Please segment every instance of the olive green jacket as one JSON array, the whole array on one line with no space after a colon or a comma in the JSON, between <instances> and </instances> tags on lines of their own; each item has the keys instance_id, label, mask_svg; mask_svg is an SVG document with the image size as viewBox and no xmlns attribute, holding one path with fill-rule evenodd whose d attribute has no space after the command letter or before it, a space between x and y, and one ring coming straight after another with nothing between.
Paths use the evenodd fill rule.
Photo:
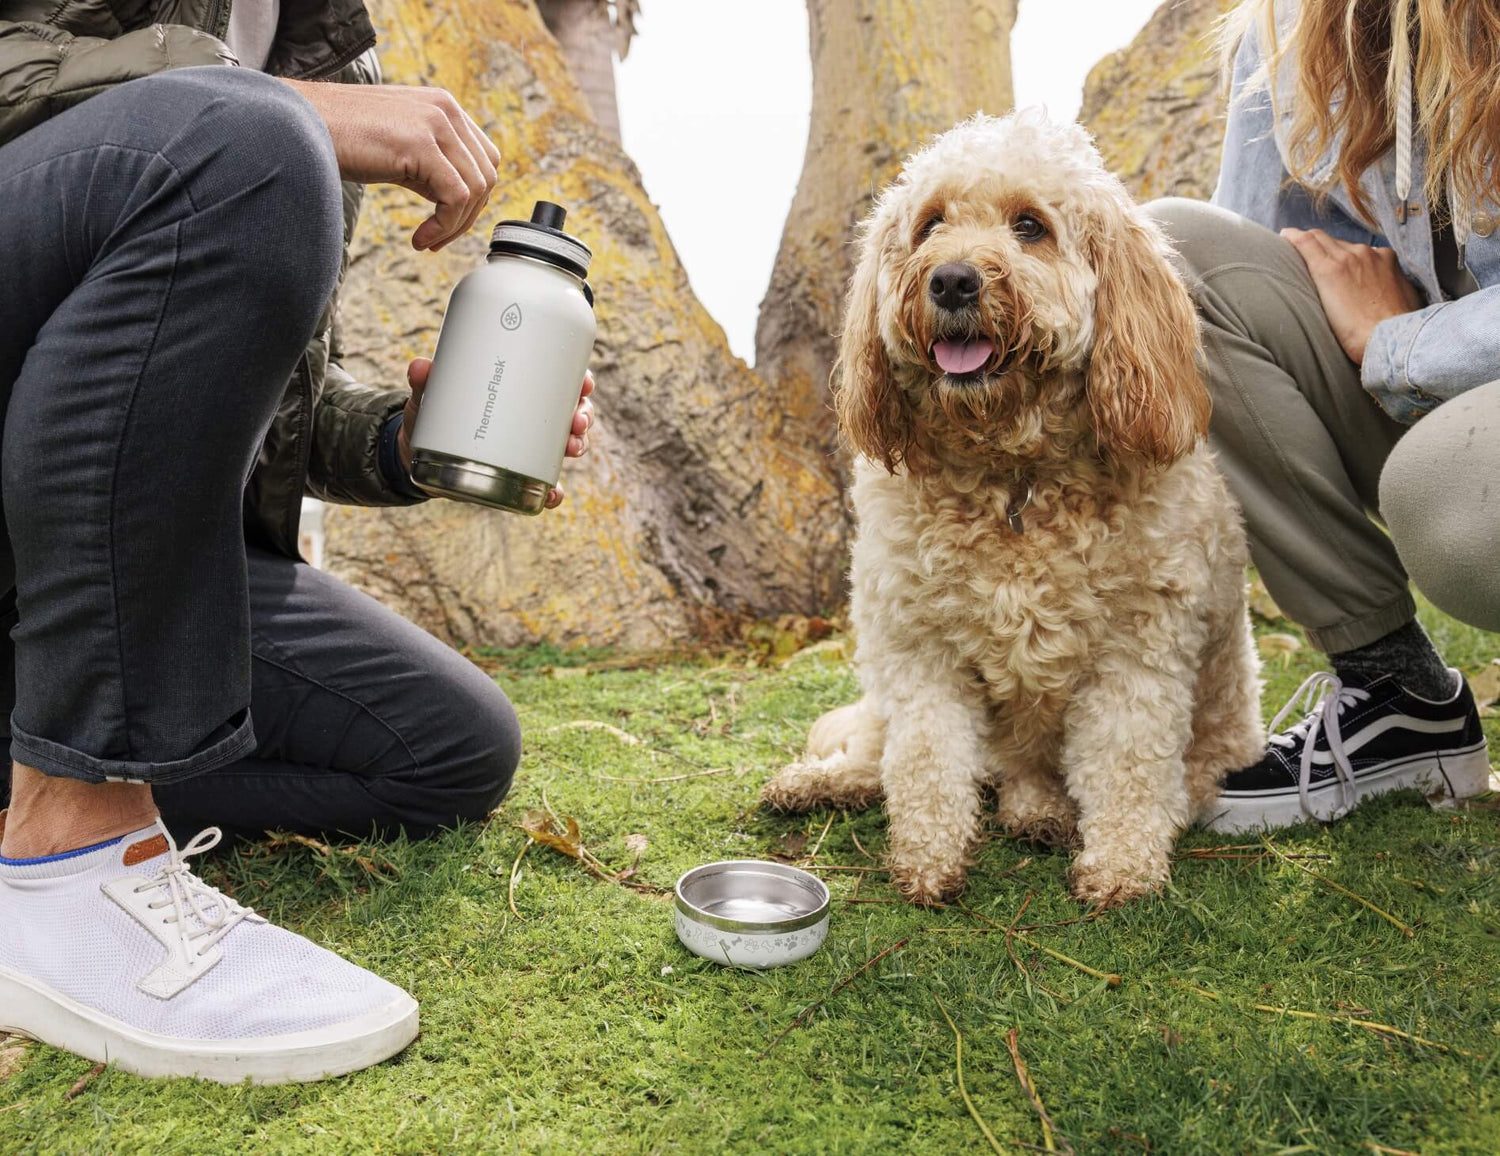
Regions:
<instances>
[{"instance_id":1,"label":"olive green jacket","mask_svg":"<svg viewBox=\"0 0 1500 1156\"><path fill-rule=\"evenodd\" d=\"M232 0L0 0L0 146L60 112L110 87L171 68L238 64L223 42ZM380 472L378 451L383 427L405 405L406 389L379 391L357 383L341 366L336 319L337 289L283 396L246 490L245 515L247 539L295 558L302 495L359 505L399 505L414 501L393 489ZM379 84L374 29L360 0L283 0L280 23L265 71L279 77ZM339 281L342 285L362 193L360 185L344 183L345 252Z\"/></svg>"}]
</instances>

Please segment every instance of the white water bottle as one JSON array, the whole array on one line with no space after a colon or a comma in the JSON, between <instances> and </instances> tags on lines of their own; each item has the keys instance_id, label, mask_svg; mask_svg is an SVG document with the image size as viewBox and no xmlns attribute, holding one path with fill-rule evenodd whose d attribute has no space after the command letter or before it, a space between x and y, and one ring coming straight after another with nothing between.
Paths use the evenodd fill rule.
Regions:
<instances>
[{"instance_id":1,"label":"white water bottle","mask_svg":"<svg viewBox=\"0 0 1500 1156\"><path fill-rule=\"evenodd\" d=\"M412 437L412 480L428 493L532 515L542 512L548 491L558 479L596 330L592 291L586 279L592 255L587 245L562 231L567 210L550 202L537 202L530 221L505 220L494 229L487 262L463 278L451 294Z\"/></svg>"}]
</instances>

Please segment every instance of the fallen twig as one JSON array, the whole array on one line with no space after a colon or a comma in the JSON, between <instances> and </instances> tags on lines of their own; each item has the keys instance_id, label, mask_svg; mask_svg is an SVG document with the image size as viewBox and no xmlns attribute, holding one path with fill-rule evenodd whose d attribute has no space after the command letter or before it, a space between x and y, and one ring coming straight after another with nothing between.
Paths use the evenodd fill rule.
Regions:
<instances>
[{"instance_id":1,"label":"fallen twig","mask_svg":"<svg viewBox=\"0 0 1500 1156\"><path fill-rule=\"evenodd\" d=\"M547 728L543 733L553 733L564 730L577 729L598 730L609 734L630 746L637 746L642 745L643 740L626 732L617 726L605 722L593 720L575 720L569 722L555 725Z\"/></svg>"},{"instance_id":2,"label":"fallen twig","mask_svg":"<svg viewBox=\"0 0 1500 1156\"><path fill-rule=\"evenodd\" d=\"M858 865L806 864L802 869L813 871L856 872L870 874L889 874L888 869Z\"/></svg>"},{"instance_id":3,"label":"fallen twig","mask_svg":"<svg viewBox=\"0 0 1500 1156\"><path fill-rule=\"evenodd\" d=\"M878 862L878 860L865 849L858 838L857 833L851 824L850 829L851 838L855 847L864 857L872 862Z\"/></svg>"},{"instance_id":4,"label":"fallen twig","mask_svg":"<svg viewBox=\"0 0 1500 1156\"><path fill-rule=\"evenodd\" d=\"M508 889L508 901L511 912L521 921L525 920L517 908L515 900L515 889L522 860L534 841L529 834L514 862L509 876Z\"/></svg>"},{"instance_id":5,"label":"fallen twig","mask_svg":"<svg viewBox=\"0 0 1500 1156\"><path fill-rule=\"evenodd\" d=\"M1374 1141L1366 1141L1366 1145L1371 1151L1389 1156L1420 1156L1420 1154L1406 1150L1382 1145Z\"/></svg>"},{"instance_id":6,"label":"fallen twig","mask_svg":"<svg viewBox=\"0 0 1500 1156\"><path fill-rule=\"evenodd\" d=\"M1112 988L1120 986L1122 980L1119 974L1102 972L1037 942L1019 931L1010 932L1014 937L1059 961L1064 963L1096 978L1103 980Z\"/></svg>"},{"instance_id":7,"label":"fallen twig","mask_svg":"<svg viewBox=\"0 0 1500 1156\"><path fill-rule=\"evenodd\" d=\"M831 813L825 826L815 842L811 850L807 853L806 857L809 861L816 859L819 850L831 827L837 812Z\"/></svg>"},{"instance_id":8,"label":"fallen twig","mask_svg":"<svg viewBox=\"0 0 1500 1156\"><path fill-rule=\"evenodd\" d=\"M1413 928L1358 894L1293 860L1268 840L1263 840L1264 846L1278 857L1333 889L1353 899L1358 903L1390 923L1401 931L1408 938L1413 937L1415 933Z\"/></svg>"},{"instance_id":9,"label":"fallen twig","mask_svg":"<svg viewBox=\"0 0 1500 1156\"><path fill-rule=\"evenodd\" d=\"M1014 950L1012 942L1016 925L1035 896L1029 890L1005 931L1004 945L1008 955L1027 983L1033 984L1047 995L1069 1002L1067 998L1047 987L1038 980L1034 978Z\"/></svg>"},{"instance_id":10,"label":"fallen twig","mask_svg":"<svg viewBox=\"0 0 1500 1156\"><path fill-rule=\"evenodd\" d=\"M735 767L722 767L651 778L639 778L621 777L595 773L594 777L600 780L629 785L651 785L677 782L695 778L722 774L735 770Z\"/></svg>"},{"instance_id":11,"label":"fallen twig","mask_svg":"<svg viewBox=\"0 0 1500 1156\"><path fill-rule=\"evenodd\" d=\"M65 1100L71 1101L79 1095L93 1079L105 1071L106 1065L102 1063L96 1063L89 1071L79 1078L65 1094Z\"/></svg>"},{"instance_id":12,"label":"fallen twig","mask_svg":"<svg viewBox=\"0 0 1500 1156\"><path fill-rule=\"evenodd\" d=\"M1051 1120L1019 1051L1018 1042L1018 1029L1012 1027L1007 1034L1007 1047L1010 1052L1019 1081L1038 1114L1041 1123L1045 1150L1049 1152L1057 1151L1054 1139L1054 1128ZM1064 1138L1060 1138L1063 1151L1071 1156L1077 1156L1070 1143Z\"/></svg>"},{"instance_id":13,"label":"fallen twig","mask_svg":"<svg viewBox=\"0 0 1500 1156\"><path fill-rule=\"evenodd\" d=\"M1251 1004L1252 1008L1259 1012L1354 1026L1379 1033L1399 1037L1420 1045L1471 1058L1479 1058L1474 1053L1406 1032L1394 1026L1348 1016L1336 1016L1298 1009L1261 1004ZM1168 982L1214 1002L1226 1002L1224 996L1172 978Z\"/></svg>"},{"instance_id":14,"label":"fallen twig","mask_svg":"<svg viewBox=\"0 0 1500 1156\"><path fill-rule=\"evenodd\" d=\"M1005 1151L974 1104L964 1084L962 1066L962 1048L963 1036L935 992L933 997L945 1020L955 1036L956 1044L956 1057L955 1061L957 1085L969 1113L981 1130L994 1151L1004 1156Z\"/></svg>"},{"instance_id":15,"label":"fallen twig","mask_svg":"<svg viewBox=\"0 0 1500 1156\"><path fill-rule=\"evenodd\" d=\"M764 1059L774 1047L794 1029L804 1024L811 1016L831 998L880 961L909 942L908 938L903 938L878 953L841 981L823 997L818 999L801 1013L769 1043L760 1055L759 1059Z\"/></svg>"}]
</instances>

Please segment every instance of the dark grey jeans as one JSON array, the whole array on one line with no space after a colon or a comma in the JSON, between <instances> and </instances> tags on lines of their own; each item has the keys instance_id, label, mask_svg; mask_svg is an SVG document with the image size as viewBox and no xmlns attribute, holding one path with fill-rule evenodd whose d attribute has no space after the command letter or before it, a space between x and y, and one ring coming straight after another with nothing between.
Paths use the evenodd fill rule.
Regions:
<instances>
[{"instance_id":1,"label":"dark grey jeans","mask_svg":"<svg viewBox=\"0 0 1500 1156\"><path fill-rule=\"evenodd\" d=\"M485 813L507 786L520 750L515 716L500 690L461 657L369 599L298 563L245 551L241 517L243 488L278 401L332 291L340 259L341 199L331 141L312 109L283 84L244 69L208 68L169 72L103 92L0 148L0 397L4 418L0 471L5 533L0 580L8 639L0 663L0 690L11 696L11 757L51 775L151 782L165 812L187 823L357 832L404 827L419 831Z\"/></svg>"}]
</instances>

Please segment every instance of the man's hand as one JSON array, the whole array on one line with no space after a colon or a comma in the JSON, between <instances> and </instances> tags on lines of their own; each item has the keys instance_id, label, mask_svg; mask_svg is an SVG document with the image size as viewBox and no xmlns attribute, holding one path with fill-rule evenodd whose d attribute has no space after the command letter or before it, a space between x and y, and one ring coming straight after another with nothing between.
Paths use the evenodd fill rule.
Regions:
<instances>
[{"instance_id":1,"label":"man's hand","mask_svg":"<svg viewBox=\"0 0 1500 1156\"><path fill-rule=\"evenodd\" d=\"M405 407L398 439L399 454L403 465L409 473L412 463L411 432L415 424L432 363L431 359L423 357L411 361L408 370L408 380L412 393ZM595 419L592 399L595 383L591 371L586 371L574 415L566 450L566 457L580 458L589 450L589 434ZM565 499L561 485L550 488L546 503L547 509L556 508Z\"/></svg>"},{"instance_id":2,"label":"man's hand","mask_svg":"<svg viewBox=\"0 0 1500 1156\"><path fill-rule=\"evenodd\" d=\"M434 213L415 230L411 242L416 249L438 250L469 229L486 204L496 183L500 152L447 91L425 87L374 86L283 80L306 98L329 128L342 178L361 183L393 183L409 189L436 205Z\"/></svg>"},{"instance_id":3,"label":"man's hand","mask_svg":"<svg viewBox=\"0 0 1500 1156\"><path fill-rule=\"evenodd\" d=\"M1281 232L1303 258L1316 287L1331 328L1353 363L1361 364L1374 326L1386 319L1422 308L1422 301L1416 289L1405 276L1392 249L1343 242L1318 229L1306 231L1285 227Z\"/></svg>"}]
</instances>

